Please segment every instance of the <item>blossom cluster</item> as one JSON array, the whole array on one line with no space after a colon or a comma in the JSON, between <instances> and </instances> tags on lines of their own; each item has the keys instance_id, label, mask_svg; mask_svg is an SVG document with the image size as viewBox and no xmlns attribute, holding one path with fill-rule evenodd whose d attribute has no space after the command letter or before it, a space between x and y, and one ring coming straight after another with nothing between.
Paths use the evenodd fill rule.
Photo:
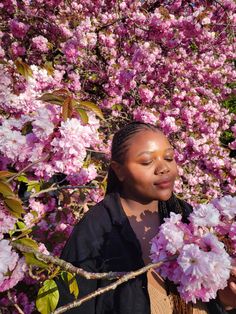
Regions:
<instances>
[{"instance_id":1,"label":"blossom cluster","mask_svg":"<svg viewBox=\"0 0 236 314\"><path fill-rule=\"evenodd\" d=\"M23 257L19 259L19 255L15 252L13 251L11 246L8 240L4 239L0 240L0 252L1 250L0 259L0 292L11 289L13 287L20 281L24 278L24 274L26 269L26 265Z\"/></svg>"},{"instance_id":2,"label":"blossom cluster","mask_svg":"<svg viewBox=\"0 0 236 314\"><path fill-rule=\"evenodd\" d=\"M165 263L158 270L164 278L168 278L175 283L182 298L188 302L191 301L195 303L198 298L207 303L211 299L216 297L217 291L226 287L230 274L230 269L233 257L235 258L236 254L236 198L228 195L214 200L210 203L200 205L195 207L189 217L189 224L183 223L181 214L170 213L170 218L166 218L164 224L160 226L157 236L152 239L151 252L151 258L154 263L170 257L177 256L173 261Z\"/></svg>"},{"instance_id":3,"label":"blossom cluster","mask_svg":"<svg viewBox=\"0 0 236 314\"><path fill-rule=\"evenodd\" d=\"M234 64L235 54L233 38L235 23L235 1L229 0L222 2L194 1L194 4L187 1L163 1L159 7L152 6L152 1L98 1L91 4L89 1L73 1L68 3L63 1L24 2L20 4L10 1L3 2L2 6L6 23L6 30L0 33L2 59L8 63L0 66L0 106L1 110L14 116L31 112L41 108L42 104L38 99L44 92L66 87L73 95L92 100L102 109L108 117L113 116L114 125L120 120L134 119L157 124L174 142L176 156L180 169L180 178L176 187L176 192L194 203L200 198L211 199L225 193L235 193L236 163L229 155L230 149L235 151L235 140L231 141L228 147L221 147L220 137L223 131L231 130L234 137L235 116L222 106L223 101L234 95L236 73ZM21 74L25 66L18 62L20 57L30 68L28 79ZM77 167L75 160L67 169L58 162L52 167L61 171ZM105 147L108 139L105 128L103 136ZM52 169L45 165L48 173L53 173ZM56 2L57 8L56 15L53 6ZM198 173L193 175L193 168ZM37 12L37 5L41 6Z\"/></svg>"},{"instance_id":4,"label":"blossom cluster","mask_svg":"<svg viewBox=\"0 0 236 314\"><path fill-rule=\"evenodd\" d=\"M3 239L3 235L14 229L14 226L17 220L17 219L10 214L4 207L3 204L0 203L0 240Z\"/></svg>"},{"instance_id":5,"label":"blossom cluster","mask_svg":"<svg viewBox=\"0 0 236 314\"><path fill-rule=\"evenodd\" d=\"M32 167L36 178L40 178L49 179L54 173L63 173L71 177L76 174L78 174L82 167L87 154L86 148L92 148L99 143L99 139L97 131L99 126L99 122L93 114L89 114L89 124L84 125L79 118L74 117L65 121L60 121L59 112L60 109L52 105L47 105L36 109L33 114L21 115L17 118L10 118L3 121L0 127L0 149L2 156L7 159L9 164L14 163L16 168L20 170L23 166L41 160L43 161ZM88 178L90 181L96 177L96 171L94 171L92 176ZM23 131L26 126L30 126L29 131ZM82 183L86 183L86 178Z\"/></svg>"}]
</instances>

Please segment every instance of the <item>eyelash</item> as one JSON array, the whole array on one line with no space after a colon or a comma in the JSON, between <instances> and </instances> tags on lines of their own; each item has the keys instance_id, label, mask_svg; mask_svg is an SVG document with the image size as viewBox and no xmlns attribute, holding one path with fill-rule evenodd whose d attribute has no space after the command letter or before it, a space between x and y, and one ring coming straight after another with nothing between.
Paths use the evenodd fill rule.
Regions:
<instances>
[{"instance_id":1,"label":"eyelash","mask_svg":"<svg viewBox=\"0 0 236 314\"><path fill-rule=\"evenodd\" d=\"M153 161L154 160L152 160L149 161L140 163L143 165L146 166L150 165ZM171 162L175 159L174 158L169 157L167 158L164 159L168 161Z\"/></svg>"},{"instance_id":2,"label":"eyelash","mask_svg":"<svg viewBox=\"0 0 236 314\"><path fill-rule=\"evenodd\" d=\"M165 160L169 161L173 161L175 159L170 157L169 158L165 158Z\"/></svg>"},{"instance_id":3,"label":"eyelash","mask_svg":"<svg viewBox=\"0 0 236 314\"><path fill-rule=\"evenodd\" d=\"M151 164L153 161L153 160L146 162L144 162L140 163L145 166L146 164L146 166Z\"/></svg>"}]
</instances>

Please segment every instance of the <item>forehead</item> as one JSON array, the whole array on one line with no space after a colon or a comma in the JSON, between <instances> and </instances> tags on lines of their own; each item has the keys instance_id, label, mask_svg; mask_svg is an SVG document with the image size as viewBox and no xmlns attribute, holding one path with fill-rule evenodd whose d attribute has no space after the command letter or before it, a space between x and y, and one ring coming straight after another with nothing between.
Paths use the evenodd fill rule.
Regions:
<instances>
[{"instance_id":1,"label":"forehead","mask_svg":"<svg viewBox=\"0 0 236 314\"><path fill-rule=\"evenodd\" d=\"M142 130L130 138L127 144L127 153L128 155L132 154L133 156L145 151L151 151L149 152L156 151L164 151L169 148L171 147L171 146L167 138L161 131L157 130L158 131L146 130Z\"/></svg>"}]
</instances>

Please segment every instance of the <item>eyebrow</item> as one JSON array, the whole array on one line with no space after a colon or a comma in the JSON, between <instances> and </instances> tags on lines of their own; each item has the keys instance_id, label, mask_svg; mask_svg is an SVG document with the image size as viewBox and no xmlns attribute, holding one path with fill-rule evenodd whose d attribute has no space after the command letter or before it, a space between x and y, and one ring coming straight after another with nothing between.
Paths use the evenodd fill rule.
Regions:
<instances>
[{"instance_id":1,"label":"eyebrow","mask_svg":"<svg viewBox=\"0 0 236 314\"><path fill-rule=\"evenodd\" d=\"M144 151L140 153L136 156L139 157L140 155L147 154L151 154L155 152L156 151ZM174 151L174 148L170 147L166 149L165 152L170 151Z\"/></svg>"}]
</instances>

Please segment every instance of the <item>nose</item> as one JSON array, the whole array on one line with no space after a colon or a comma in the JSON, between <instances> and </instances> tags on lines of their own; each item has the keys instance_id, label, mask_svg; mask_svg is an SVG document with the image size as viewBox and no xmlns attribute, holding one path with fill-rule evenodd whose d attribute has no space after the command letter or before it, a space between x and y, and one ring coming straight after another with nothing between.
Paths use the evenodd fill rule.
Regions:
<instances>
[{"instance_id":1,"label":"nose","mask_svg":"<svg viewBox=\"0 0 236 314\"><path fill-rule=\"evenodd\" d=\"M155 174L157 175L161 174L165 174L169 172L170 170L168 164L163 160L164 161L157 160L156 163L155 170Z\"/></svg>"}]
</instances>

